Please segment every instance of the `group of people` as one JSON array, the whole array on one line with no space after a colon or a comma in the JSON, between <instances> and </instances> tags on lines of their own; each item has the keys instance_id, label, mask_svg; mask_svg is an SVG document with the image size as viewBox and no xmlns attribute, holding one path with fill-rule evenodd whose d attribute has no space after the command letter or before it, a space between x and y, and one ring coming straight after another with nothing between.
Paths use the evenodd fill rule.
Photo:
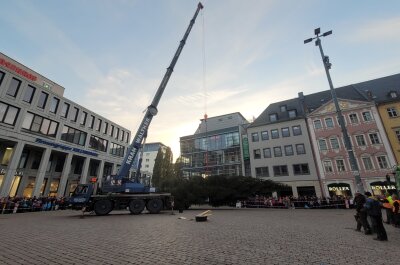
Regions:
<instances>
[{"instance_id":1,"label":"group of people","mask_svg":"<svg viewBox=\"0 0 400 265\"><path fill-rule=\"evenodd\" d=\"M24 197L4 197L0 199L0 214L18 213L40 211L44 211L59 210L66 209L68 205L67 199L63 197L59 198L53 197L34 197L30 198Z\"/></svg>"},{"instance_id":2,"label":"group of people","mask_svg":"<svg viewBox=\"0 0 400 265\"><path fill-rule=\"evenodd\" d=\"M345 208L352 208L353 201L348 198L341 196L332 196L332 198L319 197L315 196L303 196L295 197L291 196L277 197L279 198L261 196L257 196L253 198L250 198L246 201L240 202L241 207L252 208L293 208L291 209L299 208L312 209Z\"/></svg>"},{"instance_id":3,"label":"group of people","mask_svg":"<svg viewBox=\"0 0 400 265\"><path fill-rule=\"evenodd\" d=\"M373 240L388 241L387 233L383 224L382 212L382 208L386 208L387 218L386 223L391 224L396 227L400 227L400 210L399 212L400 200L396 194L391 195L387 194L386 200L383 202L369 192L365 192L365 194L357 193L356 192L354 200L356 207L356 213L355 217L357 224L356 231L361 231L361 227L366 235L376 233L377 237Z\"/></svg>"}]
</instances>

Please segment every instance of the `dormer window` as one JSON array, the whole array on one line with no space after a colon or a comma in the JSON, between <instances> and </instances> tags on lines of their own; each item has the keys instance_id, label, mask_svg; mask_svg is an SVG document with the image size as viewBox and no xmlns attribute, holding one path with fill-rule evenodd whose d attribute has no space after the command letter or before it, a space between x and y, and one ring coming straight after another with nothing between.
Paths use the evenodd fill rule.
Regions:
<instances>
[{"instance_id":1,"label":"dormer window","mask_svg":"<svg viewBox=\"0 0 400 265\"><path fill-rule=\"evenodd\" d=\"M288 112L289 118L295 118L297 115L297 111L295 110L289 110Z\"/></svg>"},{"instance_id":2,"label":"dormer window","mask_svg":"<svg viewBox=\"0 0 400 265\"><path fill-rule=\"evenodd\" d=\"M390 97L393 98L397 98L397 92L395 91L391 91L389 94Z\"/></svg>"},{"instance_id":3,"label":"dormer window","mask_svg":"<svg viewBox=\"0 0 400 265\"><path fill-rule=\"evenodd\" d=\"M287 108L286 105L281 105L280 108L281 113L282 112L286 112Z\"/></svg>"},{"instance_id":4,"label":"dormer window","mask_svg":"<svg viewBox=\"0 0 400 265\"><path fill-rule=\"evenodd\" d=\"M278 117L276 113L272 114L269 115L270 122L274 122L277 121Z\"/></svg>"}]
</instances>

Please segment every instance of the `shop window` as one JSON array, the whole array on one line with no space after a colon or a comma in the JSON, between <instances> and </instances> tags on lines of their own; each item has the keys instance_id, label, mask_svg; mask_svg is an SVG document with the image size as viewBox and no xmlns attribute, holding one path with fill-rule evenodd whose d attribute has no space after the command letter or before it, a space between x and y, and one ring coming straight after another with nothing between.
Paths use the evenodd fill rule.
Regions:
<instances>
[{"instance_id":1,"label":"shop window","mask_svg":"<svg viewBox=\"0 0 400 265\"><path fill-rule=\"evenodd\" d=\"M30 85L28 85L26 89L24 94L23 101L28 102L26 103L31 103L35 92L36 88Z\"/></svg>"},{"instance_id":2,"label":"shop window","mask_svg":"<svg viewBox=\"0 0 400 265\"><path fill-rule=\"evenodd\" d=\"M21 81L19 79L13 78L12 79L10 83L6 94L10 96L15 98L16 97L21 84Z\"/></svg>"},{"instance_id":3,"label":"shop window","mask_svg":"<svg viewBox=\"0 0 400 265\"><path fill-rule=\"evenodd\" d=\"M25 168L29 157L29 152L28 150L24 150L21 155L20 162L19 160L18 168Z\"/></svg>"},{"instance_id":4,"label":"shop window","mask_svg":"<svg viewBox=\"0 0 400 265\"><path fill-rule=\"evenodd\" d=\"M65 160L65 155L64 157L58 156L55 168L55 172L62 172L64 166Z\"/></svg>"},{"instance_id":5,"label":"shop window","mask_svg":"<svg viewBox=\"0 0 400 265\"><path fill-rule=\"evenodd\" d=\"M55 179L51 181L50 186L49 192L48 196L57 196L57 194L59 186L60 181L59 179Z\"/></svg>"},{"instance_id":6,"label":"shop window","mask_svg":"<svg viewBox=\"0 0 400 265\"><path fill-rule=\"evenodd\" d=\"M350 188L350 185L345 183L335 183L327 185L330 197L336 196L351 197L352 195Z\"/></svg>"},{"instance_id":7,"label":"shop window","mask_svg":"<svg viewBox=\"0 0 400 265\"><path fill-rule=\"evenodd\" d=\"M36 171L39 167L41 160L42 157L42 153L35 153L34 156L31 167L31 169L36 169Z\"/></svg>"},{"instance_id":8,"label":"shop window","mask_svg":"<svg viewBox=\"0 0 400 265\"><path fill-rule=\"evenodd\" d=\"M297 187L298 196L316 196L315 187L313 186L301 186Z\"/></svg>"},{"instance_id":9,"label":"shop window","mask_svg":"<svg viewBox=\"0 0 400 265\"><path fill-rule=\"evenodd\" d=\"M3 155L1 162L1 165L8 166L9 162L10 162L13 151L13 147L6 147L6 148Z\"/></svg>"},{"instance_id":10,"label":"shop window","mask_svg":"<svg viewBox=\"0 0 400 265\"><path fill-rule=\"evenodd\" d=\"M83 169L84 160L82 159L77 160L75 161L74 174L81 174Z\"/></svg>"},{"instance_id":11,"label":"shop window","mask_svg":"<svg viewBox=\"0 0 400 265\"><path fill-rule=\"evenodd\" d=\"M34 177L29 177L26 185L23 191L23 195L24 197L28 197L28 198L32 197L35 184L35 182L36 178Z\"/></svg>"},{"instance_id":12,"label":"shop window","mask_svg":"<svg viewBox=\"0 0 400 265\"><path fill-rule=\"evenodd\" d=\"M40 109L44 109L46 105L48 97L48 94L44 92L41 92L40 96L39 97L38 104L37 102L37 107L42 108Z\"/></svg>"},{"instance_id":13,"label":"shop window","mask_svg":"<svg viewBox=\"0 0 400 265\"><path fill-rule=\"evenodd\" d=\"M12 182L11 187L9 194L10 197L15 197L21 181L21 176L14 176L14 178Z\"/></svg>"}]
</instances>

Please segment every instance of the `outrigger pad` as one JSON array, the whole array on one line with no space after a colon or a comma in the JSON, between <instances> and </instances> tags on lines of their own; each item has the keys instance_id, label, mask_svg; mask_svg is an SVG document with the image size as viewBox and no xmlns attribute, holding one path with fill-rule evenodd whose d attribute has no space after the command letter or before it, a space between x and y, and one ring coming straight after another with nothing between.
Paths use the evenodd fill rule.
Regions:
<instances>
[{"instance_id":1,"label":"outrigger pad","mask_svg":"<svg viewBox=\"0 0 400 265\"><path fill-rule=\"evenodd\" d=\"M195 219L197 223L198 222L202 222L207 221L207 217L211 215L211 210L208 210L200 214L196 215Z\"/></svg>"}]
</instances>

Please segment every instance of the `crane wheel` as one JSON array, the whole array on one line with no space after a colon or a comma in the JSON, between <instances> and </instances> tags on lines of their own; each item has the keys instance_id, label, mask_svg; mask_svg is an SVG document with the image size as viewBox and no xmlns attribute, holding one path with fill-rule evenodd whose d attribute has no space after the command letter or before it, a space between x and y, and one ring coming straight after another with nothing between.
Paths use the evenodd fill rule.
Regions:
<instances>
[{"instance_id":1,"label":"crane wheel","mask_svg":"<svg viewBox=\"0 0 400 265\"><path fill-rule=\"evenodd\" d=\"M147 203L146 207L148 211L152 214L158 214L161 210L163 206L163 203L161 199L150 199Z\"/></svg>"},{"instance_id":2,"label":"crane wheel","mask_svg":"<svg viewBox=\"0 0 400 265\"><path fill-rule=\"evenodd\" d=\"M144 210L145 206L145 202L142 200L138 199L134 199L129 202L129 210L131 213L132 214L136 215L141 213Z\"/></svg>"},{"instance_id":3,"label":"crane wheel","mask_svg":"<svg viewBox=\"0 0 400 265\"><path fill-rule=\"evenodd\" d=\"M112 211L113 207L113 203L109 200L98 200L100 201L96 201L94 205L94 211L96 214L97 215L105 215L109 214Z\"/></svg>"}]
</instances>

